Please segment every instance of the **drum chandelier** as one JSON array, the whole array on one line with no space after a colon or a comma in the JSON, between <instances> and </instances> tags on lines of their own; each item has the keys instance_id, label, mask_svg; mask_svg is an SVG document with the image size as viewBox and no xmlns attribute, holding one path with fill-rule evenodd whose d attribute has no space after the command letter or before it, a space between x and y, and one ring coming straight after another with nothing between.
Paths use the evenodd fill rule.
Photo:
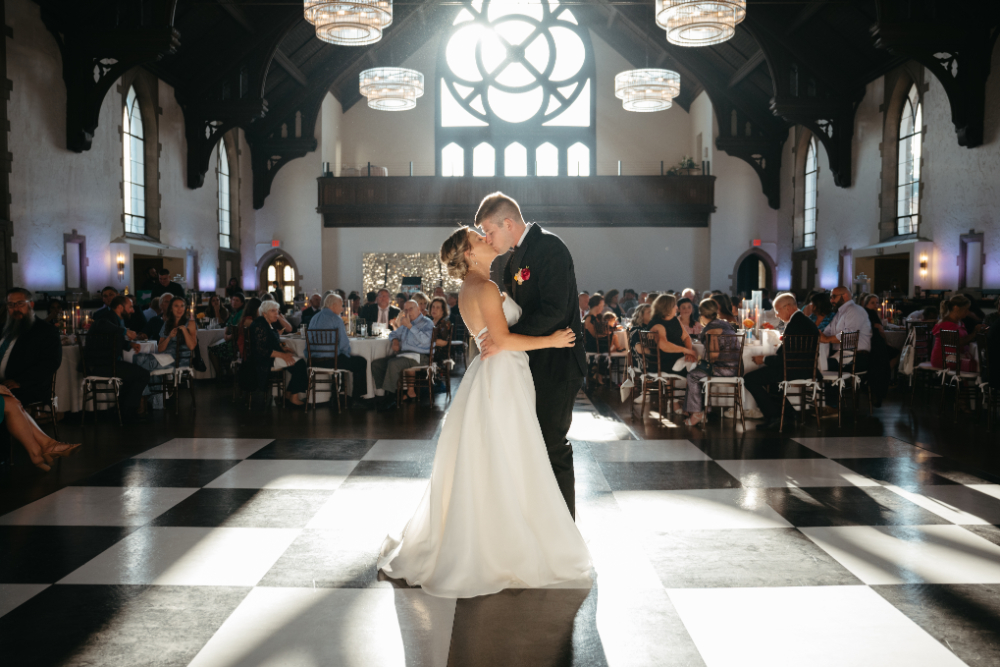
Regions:
<instances>
[{"instance_id":1,"label":"drum chandelier","mask_svg":"<svg viewBox=\"0 0 1000 667\"><path fill-rule=\"evenodd\" d=\"M416 99L424 95L424 77L421 72L410 69L395 67L381 67L365 70L360 75L360 93L368 99L368 106L374 109L396 111L412 109L416 106Z\"/></svg>"},{"instance_id":2,"label":"drum chandelier","mask_svg":"<svg viewBox=\"0 0 1000 667\"><path fill-rule=\"evenodd\" d=\"M317 38L331 44L347 46L361 46L377 42L382 38L383 30L392 23L392 0L304 0L304 18L315 26Z\"/></svg>"},{"instance_id":3,"label":"drum chandelier","mask_svg":"<svg viewBox=\"0 0 1000 667\"><path fill-rule=\"evenodd\" d=\"M725 42L734 36L736 25L743 21L746 15L746 0L655 0L655 12L657 25L666 30L668 42L682 46L708 46Z\"/></svg>"},{"instance_id":4,"label":"drum chandelier","mask_svg":"<svg viewBox=\"0 0 1000 667\"><path fill-rule=\"evenodd\" d=\"M615 96L623 100L623 108L629 111L640 112L652 112L670 109L673 99L680 93L680 75L676 72L664 69L647 68L623 71L615 76Z\"/></svg>"}]
</instances>

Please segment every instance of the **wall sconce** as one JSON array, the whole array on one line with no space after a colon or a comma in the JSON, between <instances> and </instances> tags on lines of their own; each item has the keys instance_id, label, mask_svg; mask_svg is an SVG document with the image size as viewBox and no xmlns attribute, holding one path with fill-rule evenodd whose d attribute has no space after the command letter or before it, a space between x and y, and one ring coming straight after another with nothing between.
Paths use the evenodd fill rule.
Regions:
<instances>
[{"instance_id":1,"label":"wall sconce","mask_svg":"<svg viewBox=\"0 0 1000 667\"><path fill-rule=\"evenodd\" d=\"M119 279L121 282L124 278L125 258L123 253L118 253L116 258L118 274Z\"/></svg>"},{"instance_id":2,"label":"wall sconce","mask_svg":"<svg viewBox=\"0 0 1000 667\"><path fill-rule=\"evenodd\" d=\"M919 263L920 271L920 276L925 278L928 274L928 259L927 255L922 254L920 257L920 265Z\"/></svg>"}]
</instances>

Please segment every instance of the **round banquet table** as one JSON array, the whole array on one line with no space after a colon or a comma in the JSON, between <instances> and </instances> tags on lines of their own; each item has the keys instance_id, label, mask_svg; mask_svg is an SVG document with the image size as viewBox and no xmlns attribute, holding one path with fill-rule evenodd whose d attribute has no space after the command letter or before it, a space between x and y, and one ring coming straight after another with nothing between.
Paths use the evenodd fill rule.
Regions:
<instances>
[{"instance_id":1,"label":"round banquet table","mask_svg":"<svg viewBox=\"0 0 1000 667\"><path fill-rule=\"evenodd\" d=\"M363 398L373 398L376 394L371 369L372 361L388 356L392 342L388 338L376 337L361 338L353 337L349 339L352 356L363 356L368 362L366 371L367 391ZM282 337L282 341L293 353L298 358L305 358L305 339L298 335ZM329 392L317 391L317 402L327 402L330 398ZM353 388L353 380L348 372L346 389L349 395ZM377 392L380 396L383 392L380 388Z\"/></svg>"},{"instance_id":2,"label":"round banquet table","mask_svg":"<svg viewBox=\"0 0 1000 667\"><path fill-rule=\"evenodd\" d=\"M901 350L905 344L906 336L906 330L904 329L899 330L885 329L885 337L887 344L891 347Z\"/></svg>"},{"instance_id":3,"label":"round banquet table","mask_svg":"<svg viewBox=\"0 0 1000 667\"><path fill-rule=\"evenodd\" d=\"M766 357L775 353L780 344L780 333L775 330L762 330L761 340L747 340L744 345L743 352L744 375L760 367L754 362L753 357L758 356ZM762 416L752 395L744 388L742 392L742 399L745 416L749 418L758 418ZM713 406L732 407L732 400L718 399L713 399ZM695 341L693 345L700 358L704 357L705 351L704 344Z\"/></svg>"}]
</instances>

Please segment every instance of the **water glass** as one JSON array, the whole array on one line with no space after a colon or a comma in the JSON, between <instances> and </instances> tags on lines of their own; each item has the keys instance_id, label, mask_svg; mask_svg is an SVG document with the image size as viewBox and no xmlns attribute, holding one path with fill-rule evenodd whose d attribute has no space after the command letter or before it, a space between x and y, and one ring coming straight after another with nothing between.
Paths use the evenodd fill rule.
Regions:
<instances>
[{"instance_id":1,"label":"water glass","mask_svg":"<svg viewBox=\"0 0 1000 667\"><path fill-rule=\"evenodd\" d=\"M367 325L365 324L360 324L358 327L358 335L363 338L367 336Z\"/></svg>"}]
</instances>

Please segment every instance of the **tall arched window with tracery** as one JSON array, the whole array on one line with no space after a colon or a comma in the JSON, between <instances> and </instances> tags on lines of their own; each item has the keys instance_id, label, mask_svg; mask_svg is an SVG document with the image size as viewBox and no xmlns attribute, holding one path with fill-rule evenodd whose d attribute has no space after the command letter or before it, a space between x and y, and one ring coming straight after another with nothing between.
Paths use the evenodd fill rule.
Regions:
<instances>
[{"instance_id":1,"label":"tall arched window with tracery","mask_svg":"<svg viewBox=\"0 0 1000 667\"><path fill-rule=\"evenodd\" d=\"M586 176L596 171L596 128L595 63L588 29L580 26L572 9L556 0L542 0L532 3L509 0L463 0L439 52L436 147L437 175L559 175Z\"/></svg>"},{"instance_id":2,"label":"tall arched window with tracery","mask_svg":"<svg viewBox=\"0 0 1000 667\"><path fill-rule=\"evenodd\" d=\"M897 183L897 233L901 235L917 233L919 226L919 209L922 147L922 107L917 87L913 84L904 103L899 129Z\"/></svg>"},{"instance_id":3,"label":"tall arched window with tracery","mask_svg":"<svg viewBox=\"0 0 1000 667\"><path fill-rule=\"evenodd\" d=\"M123 190L125 231L129 233L146 234L144 143L143 125L137 97L134 88L130 87L127 94L123 117Z\"/></svg>"},{"instance_id":4,"label":"tall arched window with tracery","mask_svg":"<svg viewBox=\"0 0 1000 667\"><path fill-rule=\"evenodd\" d=\"M804 177L804 183L803 248L812 248L816 247L817 193L818 167L817 148L817 142L814 136L809 143L805 164Z\"/></svg>"},{"instance_id":5,"label":"tall arched window with tracery","mask_svg":"<svg viewBox=\"0 0 1000 667\"><path fill-rule=\"evenodd\" d=\"M218 208L219 242L220 248L228 249L232 247L231 242L230 175L229 161L224 141L220 141L218 145Z\"/></svg>"}]
</instances>

